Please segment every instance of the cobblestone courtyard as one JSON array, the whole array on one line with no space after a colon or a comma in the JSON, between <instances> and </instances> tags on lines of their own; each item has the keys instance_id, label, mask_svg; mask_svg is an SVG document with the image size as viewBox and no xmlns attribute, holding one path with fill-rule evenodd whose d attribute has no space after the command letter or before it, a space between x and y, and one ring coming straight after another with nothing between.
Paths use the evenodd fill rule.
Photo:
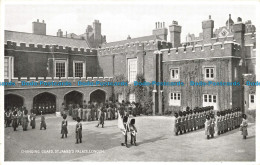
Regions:
<instances>
[{"instance_id":1,"label":"cobblestone courtyard","mask_svg":"<svg viewBox=\"0 0 260 165\"><path fill-rule=\"evenodd\" d=\"M75 126L76 122L68 118L69 124L68 128L69 132L67 139L61 139L60 129L62 119L51 115L46 116L47 130L39 130L39 116L36 123L37 129L32 130L30 126L28 131L23 133L21 125L15 133L11 127L5 129L5 161L255 161L255 125L251 123L248 129L249 135L247 140L243 140L238 129L232 131L217 137L213 139L207 140L204 134L204 130L199 130L175 137L172 132L173 126L172 117L156 116L149 117L145 116L136 118L136 125L138 130L137 141L138 146L131 146L128 148L120 146L121 140L121 133L117 127L117 120L109 121L105 121L105 128L96 128L97 121L91 122L83 122L83 140L82 144L75 144ZM26 153L30 150L40 153ZM98 151L101 153L93 153L93 151ZM79 151L82 153L74 153Z\"/></svg>"}]
</instances>

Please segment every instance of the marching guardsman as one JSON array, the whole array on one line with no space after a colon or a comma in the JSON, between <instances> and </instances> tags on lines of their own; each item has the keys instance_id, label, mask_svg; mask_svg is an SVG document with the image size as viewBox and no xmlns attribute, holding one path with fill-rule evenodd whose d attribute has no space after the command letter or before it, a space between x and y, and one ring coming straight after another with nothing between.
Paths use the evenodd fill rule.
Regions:
<instances>
[{"instance_id":1,"label":"marching guardsman","mask_svg":"<svg viewBox=\"0 0 260 165\"><path fill-rule=\"evenodd\" d=\"M13 117L12 115L13 119L12 126L15 132L16 130L16 129L18 126L18 117L16 109L13 113Z\"/></svg>"},{"instance_id":2,"label":"marching guardsman","mask_svg":"<svg viewBox=\"0 0 260 165\"><path fill-rule=\"evenodd\" d=\"M235 108L235 128L238 128L240 124L239 121L238 112L238 108Z\"/></svg>"},{"instance_id":3,"label":"marching guardsman","mask_svg":"<svg viewBox=\"0 0 260 165\"><path fill-rule=\"evenodd\" d=\"M20 108L19 108L17 113L18 117L18 126L21 125L22 125L22 120L23 114Z\"/></svg>"},{"instance_id":4,"label":"marching guardsman","mask_svg":"<svg viewBox=\"0 0 260 165\"><path fill-rule=\"evenodd\" d=\"M7 110L6 114L5 112L6 122L6 127L10 127L11 121L11 114L10 110Z\"/></svg>"},{"instance_id":5,"label":"marching guardsman","mask_svg":"<svg viewBox=\"0 0 260 165\"><path fill-rule=\"evenodd\" d=\"M77 117L76 132L76 144L80 143L78 142L82 143L82 124L80 123L80 119L81 118Z\"/></svg>"},{"instance_id":6,"label":"marching guardsman","mask_svg":"<svg viewBox=\"0 0 260 165\"><path fill-rule=\"evenodd\" d=\"M98 118L99 122L97 126L96 127L98 127L100 125L102 125L102 128L104 128L104 124L105 116L104 110L105 108L103 104L101 103L98 109L99 118L98 116Z\"/></svg>"},{"instance_id":7,"label":"marching guardsman","mask_svg":"<svg viewBox=\"0 0 260 165\"><path fill-rule=\"evenodd\" d=\"M179 117L178 113L175 113L174 117L173 121L174 119L173 124L174 122L174 132L177 137L179 130L179 125L180 127L179 122Z\"/></svg>"},{"instance_id":8,"label":"marching guardsman","mask_svg":"<svg viewBox=\"0 0 260 165\"><path fill-rule=\"evenodd\" d=\"M191 130L191 115L189 110L186 110L186 114L187 126L187 132L190 132Z\"/></svg>"},{"instance_id":9,"label":"marching guardsman","mask_svg":"<svg viewBox=\"0 0 260 165\"><path fill-rule=\"evenodd\" d=\"M67 119L66 121L67 116L65 113L63 116L63 120L61 124L61 131L62 137L60 138L64 138L64 134L66 139L67 138L68 130L67 128L68 124Z\"/></svg>"},{"instance_id":10,"label":"marching guardsman","mask_svg":"<svg viewBox=\"0 0 260 165\"><path fill-rule=\"evenodd\" d=\"M210 127L211 123L210 116L208 115L206 116L205 129L205 134L207 137L208 140L210 137Z\"/></svg>"},{"instance_id":11,"label":"marching guardsman","mask_svg":"<svg viewBox=\"0 0 260 165\"><path fill-rule=\"evenodd\" d=\"M229 110L228 108L226 117L227 125L227 131L230 131L230 125L231 127L230 118L230 108Z\"/></svg>"},{"instance_id":12,"label":"marching guardsman","mask_svg":"<svg viewBox=\"0 0 260 165\"><path fill-rule=\"evenodd\" d=\"M243 134L243 139L247 139L246 138L248 135L247 126L248 128L248 123L246 114L243 114L242 117L242 123L240 125L240 130L242 131L241 134L242 136Z\"/></svg>"},{"instance_id":13,"label":"marching guardsman","mask_svg":"<svg viewBox=\"0 0 260 165\"><path fill-rule=\"evenodd\" d=\"M196 116L195 111L197 110L193 109L195 110L191 110L192 118L192 130L195 130L196 128Z\"/></svg>"},{"instance_id":14,"label":"marching guardsman","mask_svg":"<svg viewBox=\"0 0 260 165\"><path fill-rule=\"evenodd\" d=\"M31 125L32 129L35 129L36 125L36 120L35 122L36 118L36 114L32 112L30 116L30 121L31 119L30 123L30 127Z\"/></svg>"},{"instance_id":15,"label":"marching guardsman","mask_svg":"<svg viewBox=\"0 0 260 165\"><path fill-rule=\"evenodd\" d=\"M183 115L182 111L179 111L179 115L178 119L179 123L179 128L180 134L184 133L184 131L183 126L184 128L183 123Z\"/></svg>"},{"instance_id":16,"label":"marching guardsman","mask_svg":"<svg viewBox=\"0 0 260 165\"><path fill-rule=\"evenodd\" d=\"M211 138L214 138L215 130L215 120L213 112L210 116L210 132Z\"/></svg>"},{"instance_id":17,"label":"marching guardsman","mask_svg":"<svg viewBox=\"0 0 260 165\"><path fill-rule=\"evenodd\" d=\"M224 133L226 133L228 128L227 125L227 110L225 110L224 113L223 123L224 129Z\"/></svg>"},{"instance_id":18,"label":"marching guardsman","mask_svg":"<svg viewBox=\"0 0 260 165\"><path fill-rule=\"evenodd\" d=\"M131 120L130 118L129 129L131 136L131 145L135 145L136 147L136 140L137 130L135 124L135 120L133 117Z\"/></svg>"},{"instance_id":19,"label":"marching guardsman","mask_svg":"<svg viewBox=\"0 0 260 165\"><path fill-rule=\"evenodd\" d=\"M234 128L234 122L235 124L234 119L234 111L235 110L231 109L231 117L230 115L231 123L231 130L235 129Z\"/></svg>"},{"instance_id":20,"label":"marching guardsman","mask_svg":"<svg viewBox=\"0 0 260 165\"><path fill-rule=\"evenodd\" d=\"M186 113L187 112L183 111L183 116L182 121L183 129L184 133L186 133L187 127L187 118Z\"/></svg>"},{"instance_id":21,"label":"marching guardsman","mask_svg":"<svg viewBox=\"0 0 260 165\"><path fill-rule=\"evenodd\" d=\"M22 123L23 131L27 131L27 129L29 121L28 110L24 110L23 114Z\"/></svg>"},{"instance_id":22,"label":"marching guardsman","mask_svg":"<svg viewBox=\"0 0 260 165\"><path fill-rule=\"evenodd\" d=\"M46 131L47 126L45 120L45 118L42 111L41 112L41 116L40 127L40 131L43 127Z\"/></svg>"},{"instance_id":23,"label":"marching guardsman","mask_svg":"<svg viewBox=\"0 0 260 165\"><path fill-rule=\"evenodd\" d=\"M125 130L123 131L123 135L124 143L121 143L122 146L126 146L128 148L129 147L127 143L127 133L129 132L128 117L129 116L123 116L123 125Z\"/></svg>"}]
</instances>

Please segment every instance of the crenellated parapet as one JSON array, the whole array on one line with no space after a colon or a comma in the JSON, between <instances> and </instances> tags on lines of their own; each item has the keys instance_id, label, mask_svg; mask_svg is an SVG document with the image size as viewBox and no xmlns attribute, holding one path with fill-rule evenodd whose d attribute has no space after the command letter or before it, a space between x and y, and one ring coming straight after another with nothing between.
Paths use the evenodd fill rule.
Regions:
<instances>
[{"instance_id":1,"label":"crenellated parapet","mask_svg":"<svg viewBox=\"0 0 260 165\"><path fill-rule=\"evenodd\" d=\"M133 42L127 43L123 45L118 45L110 47L106 47L98 49L98 55L101 56L107 55L122 54L128 54L135 53L143 51L154 51L154 50L170 48L172 47L172 44L170 42L155 40L150 40L152 41L140 42Z\"/></svg>"},{"instance_id":2,"label":"crenellated parapet","mask_svg":"<svg viewBox=\"0 0 260 165\"><path fill-rule=\"evenodd\" d=\"M163 61L167 61L194 60L199 59L218 58L241 57L241 53L240 52L241 48L240 45L232 41L225 41L224 43L222 42L217 42L213 44L196 45L192 45L188 46L161 50L161 51L163 55Z\"/></svg>"},{"instance_id":3,"label":"crenellated parapet","mask_svg":"<svg viewBox=\"0 0 260 165\"><path fill-rule=\"evenodd\" d=\"M10 41L7 41L5 45L5 50L18 51L22 52L26 52L45 53L58 53L63 54L88 55L97 55L97 50L93 49L75 48L67 46L65 47L53 44L47 45L39 44L41 43L37 44L18 43Z\"/></svg>"}]
</instances>

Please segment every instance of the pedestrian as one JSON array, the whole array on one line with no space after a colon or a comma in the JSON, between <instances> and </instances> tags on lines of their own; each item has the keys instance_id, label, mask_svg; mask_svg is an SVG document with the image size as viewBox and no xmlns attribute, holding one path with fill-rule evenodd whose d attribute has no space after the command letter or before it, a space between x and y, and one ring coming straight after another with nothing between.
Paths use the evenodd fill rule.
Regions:
<instances>
[{"instance_id":1,"label":"pedestrian","mask_svg":"<svg viewBox=\"0 0 260 165\"><path fill-rule=\"evenodd\" d=\"M242 114L242 122L240 126L241 135L243 135L243 139L246 139L248 135L247 127L248 127L247 115L246 114Z\"/></svg>"},{"instance_id":2,"label":"pedestrian","mask_svg":"<svg viewBox=\"0 0 260 165\"><path fill-rule=\"evenodd\" d=\"M64 138L64 134L66 139L67 138L68 130L67 128L68 124L67 119L66 121L67 115L68 114L64 114L63 116L63 120L61 126L61 131L62 137L60 138Z\"/></svg>"},{"instance_id":3,"label":"pedestrian","mask_svg":"<svg viewBox=\"0 0 260 165\"><path fill-rule=\"evenodd\" d=\"M30 126L31 124L32 129L35 129L36 125L36 120L35 122L36 118L36 114L35 113L31 113L30 120L31 118Z\"/></svg>"},{"instance_id":4,"label":"pedestrian","mask_svg":"<svg viewBox=\"0 0 260 165\"><path fill-rule=\"evenodd\" d=\"M82 124L79 122L81 121L79 117L77 117L76 132L75 130L76 134L76 144L80 143L78 142L82 143Z\"/></svg>"},{"instance_id":5,"label":"pedestrian","mask_svg":"<svg viewBox=\"0 0 260 165\"><path fill-rule=\"evenodd\" d=\"M42 111L41 112L41 118L40 127L40 131L43 127L46 131L47 126L45 120L45 118Z\"/></svg>"},{"instance_id":6,"label":"pedestrian","mask_svg":"<svg viewBox=\"0 0 260 165\"><path fill-rule=\"evenodd\" d=\"M21 125L22 125L22 120L23 114L21 110L22 109L18 109L17 116L18 114L18 126Z\"/></svg>"},{"instance_id":7,"label":"pedestrian","mask_svg":"<svg viewBox=\"0 0 260 165\"><path fill-rule=\"evenodd\" d=\"M10 110L7 110L6 114L5 112L6 123L6 127L10 127L11 121L11 114Z\"/></svg>"}]
</instances>

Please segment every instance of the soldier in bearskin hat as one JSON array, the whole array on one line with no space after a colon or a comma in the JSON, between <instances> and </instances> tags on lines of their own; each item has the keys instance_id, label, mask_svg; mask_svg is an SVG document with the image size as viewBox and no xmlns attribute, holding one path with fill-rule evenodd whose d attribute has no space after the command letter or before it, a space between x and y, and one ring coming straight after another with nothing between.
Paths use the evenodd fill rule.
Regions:
<instances>
[{"instance_id":1,"label":"soldier in bearskin hat","mask_svg":"<svg viewBox=\"0 0 260 165\"><path fill-rule=\"evenodd\" d=\"M215 130L215 120L214 115L212 112L210 115L210 132L211 138L214 138Z\"/></svg>"},{"instance_id":2,"label":"soldier in bearskin hat","mask_svg":"<svg viewBox=\"0 0 260 165\"><path fill-rule=\"evenodd\" d=\"M179 119L178 121L179 116L177 112L174 114L174 119L173 120L174 126L173 126L174 128L174 132L177 137L179 130Z\"/></svg>"},{"instance_id":3,"label":"soldier in bearskin hat","mask_svg":"<svg viewBox=\"0 0 260 165\"><path fill-rule=\"evenodd\" d=\"M82 124L79 122L81 121L80 117L77 117L77 122L75 131L76 135L76 144L80 143L78 142L82 143Z\"/></svg>"},{"instance_id":4,"label":"soldier in bearskin hat","mask_svg":"<svg viewBox=\"0 0 260 165\"><path fill-rule=\"evenodd\" d=\"M179 130L179 131L181 135L184 131L183 128L183 115L182 111L179 111L179 116L178 114L179 118L178 116Z\"/></svg>"},{"instance_id":5,"label":"soldier in bearskin hat","mask_svg":"<svg viewBox=\"0 0 260 165\"><path fill-rule=\"evenodd\" d=\"M42 111L41 112L41 118L40 127L40 131L43 127L46 131L47 126L46 123L45 118Z\"/></svg>"},{"instance_id":6,"label":"soldier in bearskin hat","mask_svg":"<svg viewBox=\"0 0 260 165\"><path fill-rule=\"evenodd\" d=\"M183 111L182 116L183 114L182 119L182 129L184 133L186 133L187 127L187 122L186 111Z\"/></svg>"},{"instance_id":7,"label":"soldier in bearskin hat","mask_svg":"<svg viewBox=\"0 0 260 165\"><path fill-rule=\"evenodd\" d=\"M13 126L14 131L16 131L16 129L18 126L18 117L16 109L13 113L12 118L13 116L12 128Z\"/></svg>"},{"instance_id":8,"label":"soldier in bearskin hat","mask_svg":"<svg viewBox=\"0 0 260 165\"><path fill-rule=\"evenodd\" d=\"M67 119L66 121L67 115L68 114L64 114L63 116L63 120L61 124L61 131L62 137L60 138L64 138L64 134L66 139L67 138L68 130L67 128L68 124Z\"/></svg>"},{"instance_id":9,"label":"soldier in bearskin hat","mask_svg":"<svg viewBox=\"0 0 260 165\"><path fill-rule=\"evenodd\" d=\"M208 140L210 137L210 129L211 123L210 116L208 115L206 115L205 129L205 134L207 137Z\"/></svg>"},{"instance_id":10,"label":"soldier in bearskin hat","mask_svg":"<svg viewBox=\"0 0 260 165\"><path fill-rule=\"evenodd\" d=\"M217 112L216 119L215 120L215 124L216 128L215 126L215 130L218 136L219 134L220 136L221 124L221 119L220 112Z\"/></svg>"},{"instance_id":11,"label":"soldier in bearskin hat","mask_svg":"<svg viewBox=\"0 0 260 165\"><path fill-rule=\"evenodd\" d=\"M248 123L246 114L243 114L242 117L242 124L241 122L240 127L241 135L243 136L243 140L244 138L245 140L248 135L247 126L248 128Z\"/></svg>"}]
</instances>

